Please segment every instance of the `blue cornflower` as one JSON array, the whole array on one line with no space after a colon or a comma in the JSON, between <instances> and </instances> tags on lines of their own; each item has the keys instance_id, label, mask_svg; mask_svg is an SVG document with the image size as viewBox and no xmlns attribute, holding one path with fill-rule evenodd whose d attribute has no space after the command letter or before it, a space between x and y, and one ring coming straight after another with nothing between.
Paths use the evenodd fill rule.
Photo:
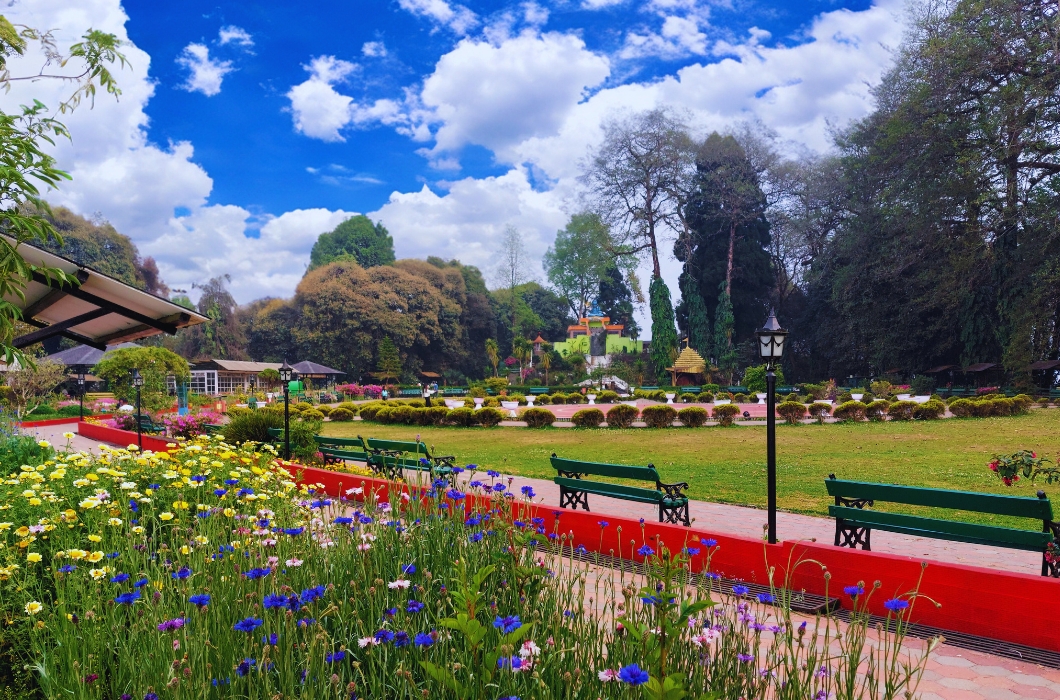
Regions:
<instances>
[{"instance_id":1,"label":"blue cornflower","mask_svg":"<svg viewBox=\"0 0 1060 700\"><path fill-rule=\"evenodd\" d=\"M460 500L464 499L465 495L464 493L454 488L449 488L446 494L449 498L453 500Z\"/></svg>"},{"instance_id":2,"label":"blue cornflower","mask_svg":"<svg viewBox=\"0 0 1060 700\"><path fill-rule=\"evenodd\" d=\"M206 477L202 475L195 475L190 478L191 481L199 483L206 481Z\"/></svg>"},{"instance_id":3,"label":"blue cornflower","mask_svg":"<svg viewBox=\"0 0 1060 700\"><path fill-rule=\"evenodd\" d=\"M161 486L160 484L151 484L147 487L151 490L156 490L162 487Z\"/></svg>"},{"instance_id":4,"label":"blue cornflower","mask_svg":"<svg viewBox=\"0 0 1060 700\"><path fill-rule=\"evenodd\" d=\"M864 589L863 585L859 583L859 584L851 586L844 587L844 593L851 597L855 597L864 594Z\"/></svg>"},{"instance_id":5,"label":"blue cornflower","mask_svg":"<svg viewBox=\"0 0 1060 700\"><path fill-rule=\"evenodd\" d=\"M275 646L278 642L278 634L274 633L262 637L262 644L267 644Z\"/></svg>"},{"instance_id":6,"label":"blue cornflower","mask_svg":"<svg viewBox=\"0 0 1060 700\"><path fill-rule=\"evenodd\" d=\"M695 556L699 554L701 550L697 547L689 547L685 549L689 556Z\"/></svg>"},{"instance_id":7,"label":"blue cornflower","mask_svg":"<svg viewBox=\"0 0 1060 700\"><path fill-rule=\"evenodd\" d=\"M609 526L609 522L605 520L603 520L598 522L598 524L601 528L605 528Z\"/></svg>"},{"instance_id":8,"label":"blue cornflower","mask_svg":"<svg viewBox=\"0 0 1060 700\"><path fill-rule=\"evenodd\" d=\"M158 695L153 692L149 692L144 695L144 700L158 700Z\"/></svg>"},{"instance_id":9,"label":"blue cornflower","mask_svg":"<svg viewBox=\"0 0 1060 700\"><path fill-rule=\"evenodd\" d=\"M473 480L469 482L468 486L473 489L483 488L485 485L484 483L478 480Z\"/></svg>"},{"instance_id":10,"label":"blue cornflower","mask_svg":"<svg viewBox=\"0 0 1060 700\"><path fill-rule=\"evenodd\" d=\"M340 650L329 654L326 657L326 663L332 663L336 662L341 661L346 657L346 651Z\"/></svg>"},{"instance_id":11,"label":"blue cornflower","mask_svg":"<svg viewBox=\"0 0 1060 700\"><path fill-rule=\"evenodd\" d=\"M646 557L651 556L655 553L652 547L646 544L644 544L637 550L637 554Z\"/></svg>"},{"instance_id":12,"label":"blue cornflower","mask_svg":"<svg viewBox=\"0 0 1060 700\"><path fill-rule=\"evenodd\" d=\"M475 542L480 542L483 538L483 533L479 532L469 534L469 541L474 543Z\"/></svg>"},{"instance_id":13,"label":"blue cornflower","mask_svg":"<svg viewBox=\"0 0 1060 700\"><path fill-rule=\"evenodd\" d=\"M300 597L302 604L307 604L323 597L326 589L322 584L317 586L303 590Z\"/></svg>"},{"instance_id":14,"label":"blue cornflower","mask_svg":"<svg viewBox=\"0 0 1060 700\"><path fill-rule=\"evenodd\" d=\"M407 604L406 611L411 614L417 613L423 610L425 606L424 603L417 601L413 600L409 600Z\"/></svg>"},{"instance_id":15,"label":"blue cornflower","mask_svg":"<svg viewBox=\"0 0 1060 700\"><path fill-rule=\"evenodd\" d=\"M231 478L224 481L225 484L231 486L238 484L239 480L235 478Z\"/></svg>"},{"instance_id":16,"label":"blue cornflower","mask_svg":"<svg viewBox=\"0 0 1060 700\"><path fill-rule=\"evenodd\" d=\"M396 607L391 607L393 608L384 609L384 617L394 617L398 611Z\"/></svg>"},{"instance_id":17,"label":"blue cornflower","mask_svg":"<svg viewBox=\"0 0 1060 700\"><path fill-rule=\"evenodd\" d=\"M619 672L619 680L625 683L636 686L646 684L650 678L648 671L642 669L636 664L631 664L628 666L622 667Z\"/></svg>"},{"instance_id":18,"label":"blue cornflower","mask_svg":"<svg viewBox=\"0 0 1060 700\"><path fill-rule=\"evenodd\" d=\"M240 496L253 495L254 493L253 488L245 487L240 489L237 495Z\"/></svg>"},{"instance_id":19,"label":"blue cornflower","mask_svg":"<svg viewBox=\"0 0 1060 700\"><path fill-rule=\"evenodd\" d=\"M403 631L398 631L395 635L394 643L395 647L403 647L408 645L412 642L407 632Z\"/></svg>"},{"instance_id":20,"label":"blue cornflower","mask_svg":"<svg viewBox=\"0 0 1060 700\"><path fill-rule=\"evenodd\" d=\"M532 519L531 517L531 522L535 525L539 526L543 526L544 524L544 519L539 517L533 517Z\"/></svg>"},{"instance_id":21,"label":"blue cornflower","mask_svg":"<svg viewBox=\"0 0 1060 700\"><path fill-rule=\"evenodd\" d=\"M135 513L139 512L139 508L138 503L134 500L130 500L129 503L129 507L131 511Z\"/></svg>"},{"instance_id":22,"label":"blue cornflower","mask_svg":"<svg viewBox=\"0 0 1060 700\"><path fill-rule=\"evenodd\" d=\"M533 499L536 495L532 487L528 485L521 487L520 491L523 496L529 499Z\"/></svg>"},{"instance_id":23,"label":"blue cornflower","mask_svg":"<svg viewBox=\"0 0 1060 700\"><path fill-rule=\"evenodd\" d=\"M222 489L218 488L220 489L215 489L213 492L215 496L219 497L223 497L227 493L227 489Z\"/></svg>"},{"instance_id":24,"label":"blue cornflower","mask_svg":"<svg viewBox=\"0 0 1060 700\"><path fill-rule=\"evenodd\" d=\"M742 662L747 663L754 661L754 655L741 653L737 653L737 659Z\"/></svg>"},{"instance_id":25,"label":"blue cornflower","mask_svg":"<svg viewBox=\"0 0 1060 700\"><path fill-rule=\"evenodd\" d=\"M244 576L248 579L252 580L256 580L264 577L270 574L272 569L266 568L254 568L256 569L251 569L244 573Z\"/></svg>"},{"instance_id":26,"label":"blue cornflower","mask_svg":"<svg viewBox=\"0 0 1060 700\"><path fill-rule=\"evenodd\" d=\"M370 524L374 522L372 518L367 516L360 516L358 521L362 524Z\"/></svg>"},{"instance_id":27,"label":"blue cornflower","mask_svg":"<svg viewBox=\"0 0 1060 700\"><path fill-rule=\"evenodd\" d=\"M520 520L516 519L517 520L513 520L513 525L516 527L521 529L526 527L527 525L526 523Z\"/></svg>"},{"instance_id":28,"label":"blue cornflower","mask_svg":"<svg viewBox=\"0 0 1060 700\"><path fill-rule=\"evenodd\" d=\"M465 526L470 527L476 526L481 524L481 518L477 516L473 516L464 521Z\"/></svg>"},{"instance_id":29,"label":"blue cornflower","mask_svg":"<svg viewBox=\"0 0 1060 700\"><path fill-rule=\"evenodd\" d=\"M209 518L213 514L212 512L207 510L208 511L201 511L196 514L196 518L202 519Z\"/></svg>"},{"instance_id":30,"label":"blue cornflower","mask_svg":"<svg viewBox=\"0 0 1060 700\"><path fill-rule=\"evenodd\" d=\"M76 570L77 567L73 565L65 565L57 570L61 573L70 573Z\"/></svg>"},{"instance_id":31,"label":"blue cornflower","mask_svg":"<svg viewBox=\"0 0 1060 700\"><path fill-rule=\"evenodd\" d=\"M489 469L491 470L487 470L487 475L492 478L497 478L501 476L499 472L495 470Z\"/></svg>"},{"instance_id":32,"label":"blue cornflower","mask_svg":"<svg viewBox=\"0 0 1060 700\"><path fill-rule=\"evenodd\" d=\"M416 646L425 647L431 646L434 642L433 638L427 633L420 632L415 635L413 642Z\"/></svg>"},{"instance_id":33,"label":"blue cornflower","mask_svg":"<svg viewBox=\"0 0 1060 700\"><path fill-rule=\"evenodd\" d=\"M584 545L580 544L579 544L575 550L575 553L580 554L586 554L588 550L587 549Z\"/></svg>"},{"instance_id":34,"label":"blue cornflower","mask_svg":"<svg viewBox=\"0 0 1060 700\"><path fill-rule=\"evenodd\" d=\"M252 659L246 658L237 665L236 672L238 676L243 677L249 673L252 667L256 665L256 661Z\"/></svg>"},{"instance_id":35,"label":"blue cornflower","mask_svg":"<svg viewBox=\"0 0 1060 700\"><path fill-rule=\"evenodd\" d=\"M143 578L133 583L134 587L139 588L146 586L149 582L147 578Z\"/></svg>"},{"instance_id":36,"label":"blue cornflower","mask_svg":"<svg viewBox=\"0 0 1060 700\"><path fill-rule=\"evenodd\" d=\"M170 575L174 579L180 580L187 579L192 573L191 569L185 566Z\"/></svg>"},{"instance_id":37,"label":"blue cornflower","mask_svg":"<svg viewBox=\"0 0 1060 700\"><path fill-rule=\"evenodd\" d=\"M429 465L429 460L421 457L419 461L420 464L425 466Z\"/></svg>"},{"instance_id":38,"label":"blue cornflower","mask_svg":"<svg viewBox=\"0 0 1060 700\"><path fill-rule=\"evenodd\" d=\"M506 489L505 485L498 483L493 485L492 490L496 492L504 492Z\"/></svg>"},{"instance_id":39,"label":"blue cornflower","mask_svg":"<svg viewBox=\"0 0 1060 700\"><path fill-rule=\"evenodd\" d=\"M654 596L642 596L641 599L644 604L649 605L655 605L663 602L663 599L661 597L652 595Z\"/></svg>"},{"instance_id":40,"label":"blue cornflower","mask_svg":"<svg viewBox=\"0 0 1060 700\"><path fill-rule=\"evenodd\" d=\"M736 585L732 587L732 593L737 596L742 596L747 595L749 591L748 587L741 585Z\"/></svg>"},{"instance_id":41,"label":"blue cornflower","mask_svg":"<svg viewBox=\"0 0 1060 700\"><path fill-rule=\"evenodd\" d=\"M123 593L117 596L114 600L115 603L123 605L132 605L137 600L141 598L141 591L133 591L131 592Z\"/></svg>"},{"instance_id":42,"label":"blue cornflower","mask_svg":"<svg viewBox=\"0 0 1060 700\"><path fill-rule=\"evenodd\" d=\"M909 607L909 601L897 598L888 600L884 603L884 607L890 611L894 612L898 612Z\"/></svg>"},{"instance_id":43,"label":"blue cornflower","mask_svg":"<svg viewBox=\"0 0 1060 700\"><path fill-rule=\"evenodd\" d=\"M263 624L263 620L252 618L247 618L236 623L232 628L236 631L251 633Z\"/></svg>"},{"instance_id":44,"label":"blue cornflower","mask_svg":"<svg viewBox=\"0 0 1060 700\"><path fill-rule=\"evenodd\" d=\"M258 526L262 528L265 528L269 526L270 522L271 521L267 518L262 518L257 521Z\"/></svg>"},{"instance_id":45,"label":"blue cornflower","mask_svg":"<svg viewBox=\"0 0 1060 700\"><path fill-rule=\"evenodd\" d=\"M402 566L401 570L403 574L414 574L417 570L415 564L409 564Z\"/></svg>"},{"instance_id":46,"label":"blue cornflower","mask_svg":"<svg viewBox=\"0 0 1060 700\"><path fill-rule=\"evenodd\" d=\"M284 528L283 531L286 535L295 536L302 534L304 531L304 527L299 527L297 528Z\"/></svg>"},{"instance_id":47,"label":"blue cornflower","mask_svg":"<svg viewBox=\"0 0 1060 700\"><path fill-rule=\"evenodd\" d=\"M387 643L391 642L395 639L395 635L392 631L385 629L381 629L376 632L374 636L376 640L382 643Z\"/></svg>"},{"instance_id":48,"label":"blue cornflower","mask_svg":"<svg viewBox=\"0 0 1060 700\"><path fill-rule=\"evenodd\" d=\"M445 479L435 479L432 483L433 488L438 489L442 489L448 487L448 481Z\"/></svg>"},{"instance_id":49,"label":"blue cornflower","mask_svg":"<svg viewBox=\"0 0 1060 700\"><path fill-rule=\"evenodd\" d=\"M112 552L106 554L106 557L112 559L117 558L120 556L120 552Z\"/></svg>"},{"instance_id":50,"label":"blue cornflower","mask_svg":"<svg viewBox=\"0 0 1060 700\"><path fill-rule=\"evenodd\" d=\"M466 470L463 468L458 466L454 466L452 469L452 473L455 474L459 474L464 472Z\"/></svg>"},{"instance_id":51,"label":"blue cornflower","mask_svg":"<svg viewBox=\"0 0 1060 700\"><path fill-rule=\"evenodd\" d=\"M507 616L503 617L497 616L494 621L493 626L501 630L503 634L508 634L519 628L522 624L519 616Z\"/></svg>"},{"instance_id":52,"label":"blue cornflower","mask_svg":"<svg viewBox=\"0 0 1060 700\"><path fill-rule=\"evenodd\" d=\"M757 600L761 603L771 603L775 602L774 596L768 593L761 593L757 595Z\"/></svg>"},{"instance_id":53,"label":"blue cornflower","mask_svg":"<svg viewBox=\"0 0 1060 700\"><path fill-rule=\"evenodd\" d=\"M353 519L349 517L341 516L335 518L334 521L336 524L347 525L353 523Z\"/></svg>"},{"instance_id":54,"label":"blue cornflower","mask_svg":"<svg viewBox=\"0 0 1060 700\"><path fill-rule=\"evenodd\" d=\"M266 594L263 599L263 607L266 609L281 609L287 607L287 596L276 594Z\"/></svg>"},{"instance_id":55,"label":"blue cornflower","mask_svg":"<svg viewBox=\"0 0 1060 700\"><path fill-rule=\"evenodd\" d=\"M315 618L303 618L298 620L298 627L308 627L312 625L316 622Z\"/></svg>"},{"instance_id":56,"label":"blue cornflower","mask_svg":"<svg viewBox=\"0 0 1060 700\"><path fill-rule=\"evenodd\" d=\"M702 544L708 548L716 547L718 543L715 539L711 538L712 539L702 540Z\"/></svg>"},{"instance_id":57,"label":"blue cornflower","mask_svg":"<svg viewBox=\"0 0 1060 700\"><path fill-rule=\"evenodd\" d=\"M120 573L109 579L111 580L109 582L117 584L122 583L126 581L130 578L130 575L126 573Z\"/></svg>"}]
</instances>

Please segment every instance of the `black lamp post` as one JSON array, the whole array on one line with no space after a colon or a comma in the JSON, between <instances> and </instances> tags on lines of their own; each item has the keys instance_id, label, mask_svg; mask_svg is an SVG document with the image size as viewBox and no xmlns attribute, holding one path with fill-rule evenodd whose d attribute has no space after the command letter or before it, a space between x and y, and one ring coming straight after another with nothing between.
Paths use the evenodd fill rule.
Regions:
<instances>
[{"instance_id":1,"label":"black lamp post","mask_svg":"<svg viewBox=\"0 0 1060 700\"><path fill-rule=\"evenodd\" d=\"M293 370L284 358L282 366L279 370L280 380L283 386L284 398L284 460L290 460L289 420L289 384L292 380Z\"/></svg>"},{"instance_id":2,"label":"black lamp post","mask_svg":"<svg viewBox=\"0 0 1060 700\"><path fill-rule=\"evenodd\" d=\"M144 382L144 378L137 368L132 369L132 383L136 390L136 412L138 448L142 449L142 426L141 403L141 392Z\"/></svg>"},{"instance_id":3,"label":"black lamp post","mask_svg":"<svg viewBox=\"0 0 1060 700\"><path fill-rule=\"evenodd\" d=\"M77 379L79 395L79 402L80 406L79 415L79 420L83 421L83 403L85 392L85 374L83 371L79 371L77 375Z\"/></svg>"},{"instance_id":4,"label":"black lamp post","mask_svg":"<svg viewBox=\"0 0 1060 700\"><path fill-rule=\"evenodd\" d=\"M760 357L766 365L767 399L767 465L768 541L771 545L776 543L776 443L775 399L776 381L775 368L782 358L787 331L781 328L772 309L765 325L757 333Z\"/></svg>"}]
</instances>

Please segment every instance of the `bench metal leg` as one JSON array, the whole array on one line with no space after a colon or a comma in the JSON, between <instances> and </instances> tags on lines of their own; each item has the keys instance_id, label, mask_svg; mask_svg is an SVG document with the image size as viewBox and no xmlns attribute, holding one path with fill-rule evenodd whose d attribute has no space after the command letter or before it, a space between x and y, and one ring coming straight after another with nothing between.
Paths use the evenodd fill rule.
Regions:
<instances>
[{"instance_id":1,"label":"bench metal leg","mask_svg":"<svg viewBox=\"0 0 1060 700\"><path fill-rule=\"evenodd\" d=\"M867 527L861 527L850 525L843 519L837 518L836 523L835 540L834 544L838 547L843 547L856 548L860 545L863 550L869 551L870 547L871 529Z\"/></svg>"},{"instance_id":2,"label":"bench metal leg","mask_svg":"<svg viewBox=\"0 0 1060 700\"><path fill-rule=\"evenodd\" d=\"M660 501L659 506L659 522L675 524L682 524L687 527L690 527L689 504L687 501L682 505L667 505Z\"/></svg>"},{"instance_id":3,"label":"bench metal leg","mask_svg":"<svg viewBox=\"0 0 1060 700\"><path fill-rule=\"evenodd\" d=\"M587 492L574 490L561 485L560 490L560 508L571 508L575 510L580 506L587 512L590 510L588 505L587 496Z\"/></svg>"}]
</instances>

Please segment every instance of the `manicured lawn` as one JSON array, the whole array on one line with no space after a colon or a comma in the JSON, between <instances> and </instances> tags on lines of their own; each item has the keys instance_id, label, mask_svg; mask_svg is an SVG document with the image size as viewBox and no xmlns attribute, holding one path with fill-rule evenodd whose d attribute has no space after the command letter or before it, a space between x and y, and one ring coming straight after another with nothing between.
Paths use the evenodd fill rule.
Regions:
<instances>
[{"instance_id":1,"label":"manicured lawn","mask_svg":"<svg viewBox=\"0 0 1060 700\"><path fill-rule=\"evenodd\" d=\"M911 422L778 426L778 501L780 509L825 516L829 502L822 481L832 472L840 478L1030 496L1042 487L1060 510L1060 485L1004 487L985 466L992 455L1027 448L1054 459L1060 447L1060 409L1034 409L1026 416L980 419L953 419ZM412 439L417 435L444 454L456 454L459 461L525 476L551 479L555 474L547 460L553 452L564 457L596 461L638 464L654 463L666 481L688 481L692 499L765 507L765 426L617 430L609 429L445 428L385 425L358 421L350 423L325 423L324 435ZM1006 521L970 516L973 521L1000 523ZM1027 528L1028 521L1007 523Z\"/></svg>"}]
</instances>

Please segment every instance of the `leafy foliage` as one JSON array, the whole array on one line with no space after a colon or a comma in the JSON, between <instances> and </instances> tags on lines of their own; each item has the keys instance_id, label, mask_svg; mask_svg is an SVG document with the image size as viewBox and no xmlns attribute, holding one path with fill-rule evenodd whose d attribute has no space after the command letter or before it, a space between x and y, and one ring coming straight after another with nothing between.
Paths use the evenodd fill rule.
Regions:
<instances>
[{"instance_id":1,"label":"leafy foliage","mask_svg":"<svg viewBox=\"0 0 1060 700\"><path fill-rule=\"evenodd\" d=\"M671 301L669 290L662 277L652 279L649 289L650 309L652 324L652 340L650 348L650 354L656 373L663 376L667 367L671 366L675 358L678 347L678 342L674 318L674 311Z\"/></svg>"},{"instance_id":2,"label":"leafy foliage","mask_svg":"<svg viewBox=\"0 0 1060 700\"><path fill-rule=\"evenodd\" d=\"M527 423L528 427L533 428L540 428L550 426L555 420L555 416L551 411L541 408L529 408L519 413L519 418Z\"/></svg>"},{"instance_id":3,"label":"leafy foliage","mask_svg":"<svg viewBox=\"0 0 1060 700\"><path fill-rule=\"evenodd\" d=\"M145 410L154 412L171 406L175 401L168 394L167 375L173 375L179 381L186 381L190 379L190 370L187 361L169 350L158 347L119 348L108 354L93 368L92 373L106 381L117 398L129 402L135 398L135 390L132 384L132 369L138 369L143 379L143 386L141 390L141 404Z\"/></svg>"},{"instance_id":4,"label":"leafy foliage","mask_svg":"<svg viewBox=\"0 0 1060 700\"><path fill-rule=\"evenodd\" d=\"M685 426L695 428L702 427L706 422L709 416L708 411L704 408L696 406L692 406L681 409L677 414L677 417Z\"/></svg>"},{"instance_id":5,"label":"leafy foliage","mask_svg":"<svg viewBox=\"0 0 1060 700\"><path fill-rule=\"evenodd\" d=\"M807 408L803 403L789 401L785 401L776 406L776 411L788 424L797 424L806 414Z\"/></svg>"},{"instance_id":6,"label":"leafy foliage","mask_svg":"<svg viewBox=\"0 0 1060 700\"><path fill-rule=\"evenodd\" d=\"M395 257L392 237L381 223L373 223L367 216L359 215L343 221L332 232L320 234L310 253L310 270L318 268L333 262L346 261L353 261L365 268L395 263Z\"/></svg>"},{"instance_id":7,"label":"leafy foliage","mask_svg":"<svg viewBox=\"0 0 1060 700\"><path fill-rule=\"evenodd\" d=\"M636 407L625 404L616 404L607 411L606 418L609 427L622 428L629 428L639 415L639 411Z\"/></svg>"},{"instance_id":8,"label":"leafy foliage","mask_svg":"<svg viewBox=\"0 0 1060 700\"><path fill-rule=\"evenodd\" d=\"M605 420L605 415L600 409L594 408L585 408L575 412L571 418L571 422L577 427L588 428L595 428L600 426Z\"/></svg>"},{"instance_id":9,"label":"leafy foliage","mask_svg":"<svg viewBox=\"0 0 1060 700\"><path fill-rule=\"evenodd\" d=\"M677 411L669 405L654 405L648 406L641 410L641 417L648 428L660 428L671 427L674 421L677 417Z\"/></svg>"},{"instance_id":10,"label":"leafy foliage","mask_svg":"<svg viewBox=\"0 0 1060 700\"><path fill-rule=\"evenodd\" d=\"M738 406L730 403L717 405L713 407L712 414L713 418L718 421L721 426L725 427L732 426L737 415L739 415L740 411Z\"/></svg>"}]
</instances>

